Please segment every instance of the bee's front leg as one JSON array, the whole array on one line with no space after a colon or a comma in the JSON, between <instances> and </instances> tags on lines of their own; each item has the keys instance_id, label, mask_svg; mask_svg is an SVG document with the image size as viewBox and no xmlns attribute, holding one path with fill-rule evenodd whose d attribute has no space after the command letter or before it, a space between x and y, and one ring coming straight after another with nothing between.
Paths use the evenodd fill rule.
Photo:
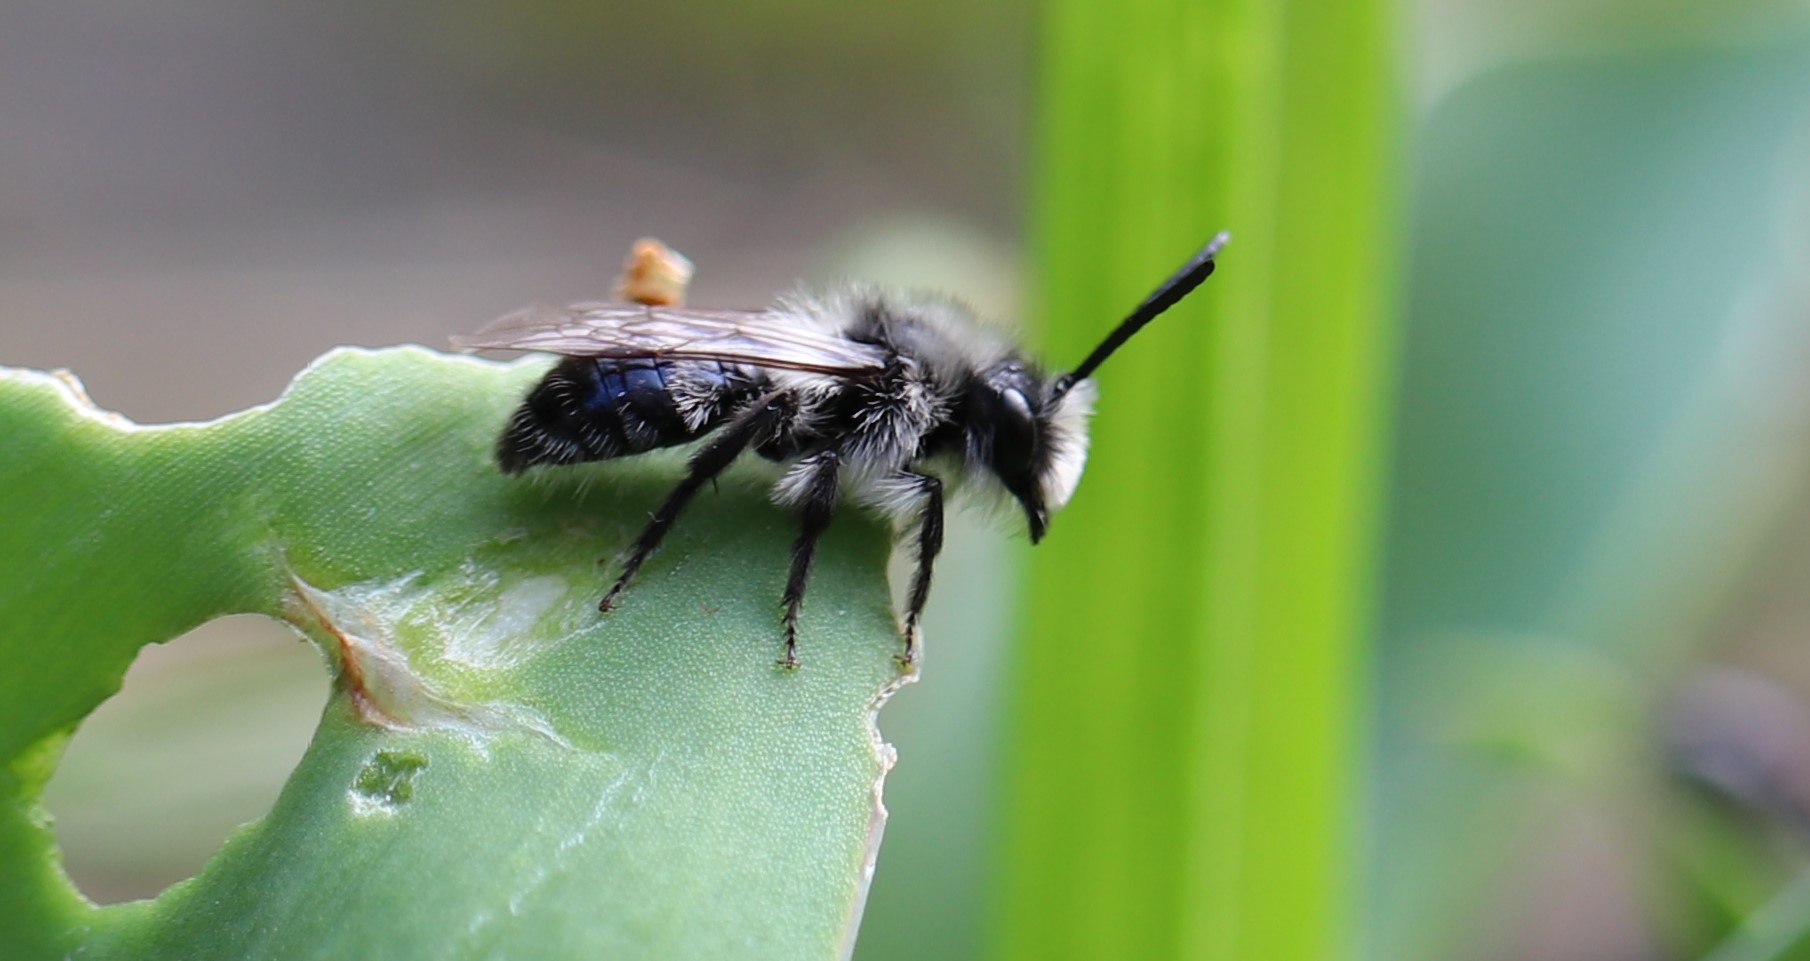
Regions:
<instances>
[{"instance_id":1,"label":"bee's front leg","mask_svg":"<svg viewBox=\"0 0 1810 961\"><path fill-rule=\"evenodd\" d=\"M939 478L907 469L902 472L903 477L917 488L923 504L920 515L916 556L917 564L910 586L905 623L905 650L900 660L902 667L915 663L919 652L919 623L930 589L933 563L942 548L944 528L943 483Z\"/></svg>"}]
</instances>

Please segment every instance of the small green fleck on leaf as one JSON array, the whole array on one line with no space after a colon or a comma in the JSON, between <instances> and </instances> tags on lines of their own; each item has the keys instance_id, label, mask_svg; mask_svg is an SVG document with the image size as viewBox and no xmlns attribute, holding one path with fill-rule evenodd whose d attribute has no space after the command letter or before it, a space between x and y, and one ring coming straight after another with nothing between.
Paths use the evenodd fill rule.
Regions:
<instances>
[{"instance_id":1,"label":"small green fleck on leaf","mask_svg":"<svg viewBox=\"0 0 1810 961\"><path fill-rule=\"evenodd\" d=\"M369 805L384 809L392 809L414 798L414 778L429 765L427 758L415 752L382 750L376 753L360 771L353 785L353 791L357 798Z\"/></svg>"}]
</instances>

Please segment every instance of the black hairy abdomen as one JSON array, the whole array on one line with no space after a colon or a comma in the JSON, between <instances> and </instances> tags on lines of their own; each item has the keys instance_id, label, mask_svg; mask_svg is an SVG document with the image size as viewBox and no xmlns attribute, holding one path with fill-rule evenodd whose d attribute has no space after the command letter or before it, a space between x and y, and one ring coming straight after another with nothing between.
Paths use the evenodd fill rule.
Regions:
<instances>
[{"instance_id":1,"label":"black hairy abdomen","mask_svg":"<svg viewBox=\"0 0 1810 961\"><path fill-rule=\"evenodd\" d=\"M498 443L497 458L504 471L514 473L539 464L561 465L630 455L689 442L713 428L756 389L753 381L739 370L713 361L669 361L652 359L565 358L547 373L519 407ZM675 390L682 387L686 402L700 406L697 426L688 425Z\"/></svg>"}]
</instances>

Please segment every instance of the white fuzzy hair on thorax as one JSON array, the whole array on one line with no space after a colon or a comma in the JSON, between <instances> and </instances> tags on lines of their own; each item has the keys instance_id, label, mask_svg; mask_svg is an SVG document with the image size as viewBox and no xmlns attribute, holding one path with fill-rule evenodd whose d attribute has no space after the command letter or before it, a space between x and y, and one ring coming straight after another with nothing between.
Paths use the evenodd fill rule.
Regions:
<instances>
[{"instance_id":1,"label":"white fuzzy hair on thorax","mask_svg":"<svg viewBox=\"0 0 1810 961\"><path fill-rule=\"evenodd\" d=\"M779 298L778 307L828 334L845 334L871 311L901 322L888 330L908 341L895 345L906 355L914 357L932 371L949 370L965 366L985 367L1014 353L1013 342L1004 332L986 325L971 307L945 294L929 291L905 292L867 284L846 284L821 291L794 291Z\"/></svg>"}]
</instances>

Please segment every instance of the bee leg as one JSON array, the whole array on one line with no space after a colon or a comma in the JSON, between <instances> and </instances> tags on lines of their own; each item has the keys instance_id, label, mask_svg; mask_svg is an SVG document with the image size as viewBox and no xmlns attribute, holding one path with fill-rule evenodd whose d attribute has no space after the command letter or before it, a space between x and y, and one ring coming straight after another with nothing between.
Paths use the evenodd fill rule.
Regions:
<instances>
[{"instance_id":1,"label":"bee leg","mask_svg":"<svg viewBox=\"0 0 1810 961\"><path fill-rule=\"evenodd\" d=\"M942 547L944 530L943 483L939 478L906 470L903 476L917 485L923 501L919 524L917 550L917 566L911 582L908 598L905 631L905 652L899 660L904 667L915 663L919 650L919 621L928 597L934 561Z\"/></svg>"},{"instance_id":2,"label":"bee leg","mask_svg":"<svg viewBox=\"0 0 1810 961\"><path fill-rule=\"evenodd\" d=\"M777 664L789 670L800 666L796 651L797 624L815 550L834 513L838 498L838 474L841 454L832 447L810 458L810 475L805 481L802 504L802 529L793 547L791 568L784 596L785 655Z\"/></svg>"},{"instance_id":3,"label":"bee leg","mask_svg":"<svg viewBox=\"0 0 1810 961\"><path fill-rule=\"evenodd\" d=\"M776 393L759 400L690 458L686 475L651 518L636 540L620 575L599 603L599 610L607 612L613 608L617 597L626 587L643 564L659 546L693 496L707 483L711 483L751 444L762 442L785 428L795 410L795 402L788 394Z\"/></svg>"}]
</instances>

